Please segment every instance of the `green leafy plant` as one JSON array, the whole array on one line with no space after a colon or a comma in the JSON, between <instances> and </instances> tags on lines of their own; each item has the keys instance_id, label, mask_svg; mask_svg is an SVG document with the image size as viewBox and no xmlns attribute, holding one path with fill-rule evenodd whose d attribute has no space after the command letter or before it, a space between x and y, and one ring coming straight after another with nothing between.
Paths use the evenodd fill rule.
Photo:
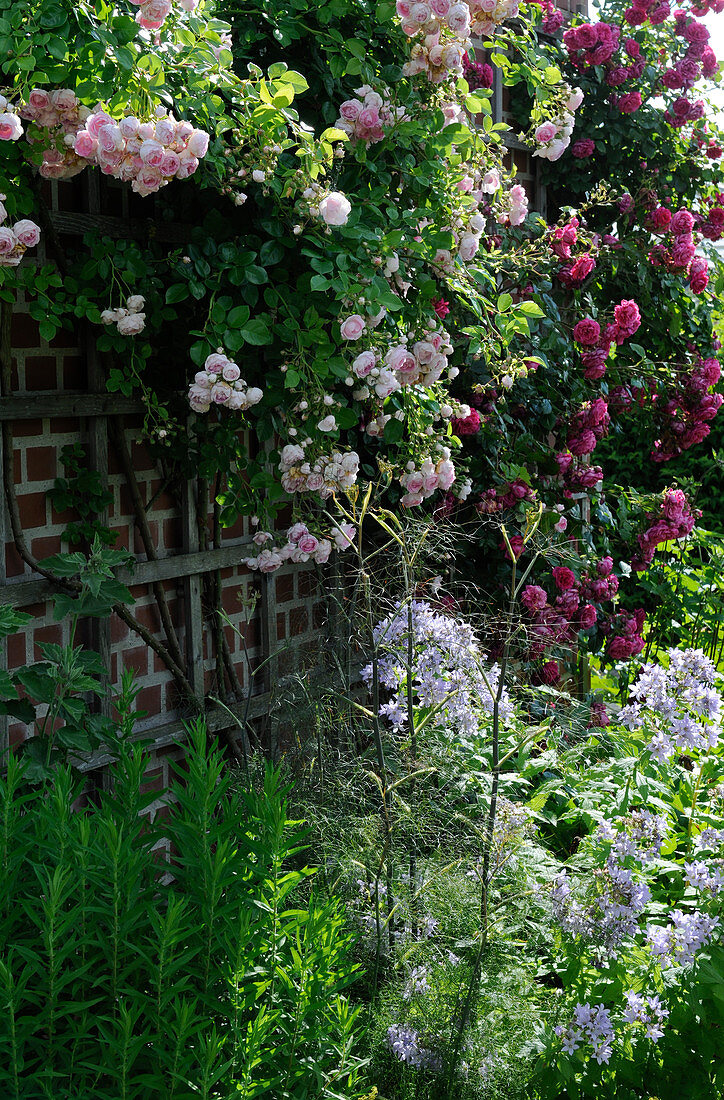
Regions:
<instances>
[{"instance_id":1,"label":"green leafy plant","mask_svg":"<svg viewBox=\"0 0 724 1100\"><path fill-rule=\"evenodd\" d=\"M100 523L98 518L113 500L113 494L104 488L102 476L88 464L85 450L80 442L63 447L58 458L65 471L66 477L55 479L53 487L47 495L56 510L62 512L70 508L80 516L79 520L70 522L64 531L64 537L69 543L92 542L96 534L105 545L113 545L116 537L108 528Z\"/></svg>"},{"instance_id":2,"label":"green leafy plant","mask_svg":"<svg viewBox=\"0 0 724 1100\"><path fill-rule=\"evenodd\" d=\"M114 721L93 704L109 691L106 669L98 653L76 642L79 620L87 616L106 617L116 605L133 602L128 589L115 578L113 569L129 560L128 552L109 549L96 534L88 557L79 551L57 555L44 561L41 567L66 588L53 594L54 619L67 621L67 644L38 642L42 660L15 669L0 678L0 712L25 724L30 730L19 749L26 759L28 780L41 781L50 776L57 765L88 753L104 744L108 746L116 743L119 732ZM5 608L0 623L0 636L6 637L26 624L30 616ZM127 696L128 688L126 683L121 692Z\"/></svg>"},{"instance_id":3,"label":"green leafy plant","mask_svg":"<svg viewBox=\"0 0 724 1100\"><path fill-rule=\"evenodd\" d=\"M362 1095L362 1062L356 1050L359 1025L344 992L354 976L350 938L336 903L301 893L313 873L299 863L305 846L300 823L288 819L285 789L279 772L267 766L258 788L235 787L218 750L207 748L206 730L201 722L190 728L188 750L169 791L148 792L144 781L149 759L141 746L121 744L108 791L83 804L81 787L69 769L61 767L43 787L28 788L26 762L12 756L0 785L0 1002L0 1091L11 1098L92 1096L98 1100L211 1097L349 1100ZM160 845L169 845L174 857L165 868L158 856ZM166 813L148 816L149 807L159 799L167 805Z\"/></svg>"}]
</instances>

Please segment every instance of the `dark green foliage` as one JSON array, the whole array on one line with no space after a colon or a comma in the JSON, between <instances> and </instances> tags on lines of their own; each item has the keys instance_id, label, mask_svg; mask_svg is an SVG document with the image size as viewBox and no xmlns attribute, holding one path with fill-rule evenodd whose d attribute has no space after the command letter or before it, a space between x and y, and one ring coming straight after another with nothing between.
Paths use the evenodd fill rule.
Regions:
<instances>
[{"instance_id":1,"label":"dark green foliage","mask_svg":"<svg viewBox=\"0 0 724 1100\"><path fill-rule=\"evenodd\" d=\"M63 478L56 478L52 489L48 491L47 496L57 511L61 512L72 508L81 519L69 523L63 534L64 539L72 544L91 542L96 535L107 545L112 545L117 537L108 527L100 523L99 517L106 508L113 503L113 495L104 485L101 475L89 466L84 446L79 442L62 447L59 458L67 476Z\"/></svg>"},{"instance_id":2,"label":"dark green foliage","mask_svg":"<svg viewBox=\"0 0 724 1100\"><path fill-rule=\"evenodd\" d=\"M84 1098L96 1100L184 1100L191 1097L349 1098L358 1096L360 1061L352 1051L356 1016L341 991L352 981L351 942L335 903L299 900L299 888L312 872L296 868L304 844L299 822L288 820L285 793L278 771L267 767L260 790L234 790L219 751L207 749L204 725L191 727L188 753L170 792L168 816L152 822L145 812L159 794L143 792L147 758L139 747L124 748L112 772L111 789L83 807L81 789L69 769L58 770L52 783L32 789L25 783L24 764L11 757L0 795L0 1095L14 1100ZM171 843L172 862L164 864L165 843Z\"/></svg>"},{"instance_id":3,"label":"dark green foliage","mask_svg":"<svg viewBox=\"0 0 724 1100\"><path fill-rule=\"evenodd\" d=\"M108 617L115 606L132 602L130 591L114 576L114 569L128 561L127 551L109 549L96 534L87 556L79 551L52 556L41 564L64 588L52 594L55 621L67 619L67 644L38 643L42 660L0 673L0 715L7 715L27 725L26 736L19 749L25 760L24 780L42 783L53 776L57 767L103 746L110 748L117 743L118 731L115 723L95 708L95 701L107 691L107 673L99 654L76 643L79 619L86 617ZM132 718L133 701L138 693L129 671L122 676L118 706L122 724L144 716L138 713ZM6 606L0 610L0 638L8 637L23 627L31 617Z\"/></svg>"}]
</instances>

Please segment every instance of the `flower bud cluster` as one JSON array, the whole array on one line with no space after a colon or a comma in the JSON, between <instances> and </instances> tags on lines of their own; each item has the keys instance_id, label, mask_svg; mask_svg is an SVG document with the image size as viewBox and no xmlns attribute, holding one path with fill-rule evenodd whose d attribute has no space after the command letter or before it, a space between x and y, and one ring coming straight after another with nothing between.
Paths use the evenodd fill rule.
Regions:
<instances>
[{"instance_id":1,"label":"flower bud cluster","mask_svg":"<svg viewBox=\"0 0 724 1100\"><path fill-rule=\"evenodd\" d=\"M440 446L440 457L436 459L429 457L425 458L418 470L413 462L408 463L408 470L399 480L405 492L400 501L401 507L412 507L420 504L438 489L445 491L451 488L455 479L455 469L450 457L450 448Z\"/></svg>"},{"instance_id":2,"label":"flower bud cluster","mask_svg":"<svg viewBox=\"0 0 724 1100\"><path fill-rule=\"evenodd\" d=\"M279 469L282 475L281 482L286 492L291 494L301 492L317 493L323 500L329 498L332 494L350 489L355 484L359 469L359 455L353 451L343 454L335 450L330 454L321 454L315 458L306 456L307 443L301 444L288 444L283 447L280 456Z\"/></svg>"},{"instance_id":3,"label":"flower bud cluster","mask_svg":"<svg viewBox=\"0 0 724 1100\"><path fill-rule=\"evenodd\" d=\"M396 108L382 95L367 84L355 90L357 98L344 101L339 108L340 115L335 123L335 127L350 135L350 142L361 142L367 147L384 139L385 132L407 117L404 106Z\"/></svg>"},{"instance_id":4,"label":"flower bud cluster","mask_svg":"<svg viewBox=\"0 0 724 1100\"><path fill-rule=\"evenodd\" d=\"M143 311L145 304L145 299L140 295L136 294L129 296L124 307L104 310L101 314L101 322L105 325L115 324L120 335L138 335L145 328L145 315Z\"/></svg>"},{"instance_id":5,"label":"flower bud cluster","mask_svg":"<svg viewBox=\"0 0 724 1100\"><path fill-rule=\"evenodd\" d=\"M77 155L90 163L98 165L103 173L131 183L132 189L142 197L154 193L174 179L185 179L193 174L208 150L209 134L186 121L178 121L162 107L157 108L155 121L142 122L134 116L127 116L117 122L98 105L86 118L82 127L75 135L69 134L64 139Z\"/></svg>"},{"instance_id":6,"label":"flower bud cluster","mask_svg":"<svg viewBox=\"0 0 724 1100\"><path fill-rule=\"evenodd\" d=\"M194 412L207 413L212 405L224 406L234 411L244 411L260 402L264 393L259 387L249 387L241 375L238 365L229 359L221 349L207 357L203 370L197 373L188 393L189 404Z\"/></svg>"},{"instance_id":7,"label":"flower bud cluster","mask_svg":"<svg viewBox=\"0 0 724 1100\"><path fill-rule=\"evenodd\" d=\"M317 564L324 564L328 561L334 545L340 550L346 550L354 543L355 529L351 524L335 525L331 533L331 539L312 534L306 524L299 522L288 529L285 543L280 546L276 545L274 533L259 530L253 537L253 541L259 552L241 559L248 568L264 573L274 572L288 561L298 564L313 561Z\"/></svg>"}]
</instances>

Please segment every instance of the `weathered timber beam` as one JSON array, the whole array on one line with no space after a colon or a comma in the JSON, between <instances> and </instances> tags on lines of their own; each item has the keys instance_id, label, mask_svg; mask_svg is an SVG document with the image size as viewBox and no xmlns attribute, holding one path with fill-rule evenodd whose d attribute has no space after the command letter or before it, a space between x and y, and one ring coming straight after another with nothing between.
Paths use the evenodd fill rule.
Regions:
<instances>
[{"instance_id":1,"label":"weathered timber beam","mask_svg":"<svg viewBox=\"0 0 724 1100\"><path fill-rule=\"evenodd\" d=\"M142 413L144 406L139 399L113 393L107 394L65 393L63 394L17 394L7 397L0 397L0 421L31 420L52 417L93 417Z\"/></svg>"},{"instance_id":2,"label":"weathered timber beam","mask_svg":"<svg viewBox=\"0 0 724 1100\"><path fill-rule=\"evenodd\" d=\"M115 573L116 579L127 585L149 584L153 582L185 577L239 565L250 540L246 540L231 545L206 551L172 556L151 561L139 562L132 568L118 569ZM0 603L15 607L21 607L44 601L53 589L52 583L43 578L0 585Z\"/></svg>"},{"instance_id":3,"label":"weathered timber beam","mask_svg":"<svg viewBox=\"0 0 724 1100\"><path fill-rule=\"evenodd\" d=\"M262 717L267 713L270 701L270 695L266 693L253 696L247 708L247 701L230 704L227 709L211 703L207 704L203 717L210 732L234 727L234 723L228 712L230 710L235 716L249 720ZM185 742L187 735L183 720L176 720L159 726L136 731L131 740L150 741L150 747L154 750L176 743L180 745ZM100 749L86 757L73 761L80 771L85 772L108 766L116 757L110 750ZM189 715L189 722L195 716Z\"/></svg>"},{"instance_id":4,"label":"weathered timber beam","mask_svg":"<svg viewBox=\"0 0 724 1100\"><path fill-rule=\"evenodd\" d=\"M97 214L82 214L63 211L53 211L50 216L52 224L58 234L81 236L87 232L96 232L118 239L130 239L175 244L186 244L191 240L192 226L171 222L162 222L149 219L129 219Z\"/></svg>"}]
</instances>

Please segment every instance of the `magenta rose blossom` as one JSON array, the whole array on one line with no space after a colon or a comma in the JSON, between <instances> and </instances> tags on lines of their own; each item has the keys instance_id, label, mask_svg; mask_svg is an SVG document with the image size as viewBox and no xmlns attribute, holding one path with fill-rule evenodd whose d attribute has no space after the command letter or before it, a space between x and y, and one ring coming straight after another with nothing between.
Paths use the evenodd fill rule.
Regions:
<instances>
[{"instance_id":1,"label":"magenta rose blossom","mask_svg":"<svg viewBox=\"0 0 724 1100\"><path fill-rule=\"evenodd\" d=\"M584 159L589 157L594 153L596 148L595 143L592 139L583 139L574 143L571 150L573 156L579 159Z\"/></svg>"},{"instance_id":2,"label":"magenta rose blossom","mask_svg":"<svg viewBox=\"0 0 724 1100\"><path fill-rule=\"evenodd\" d=\"M653 211L650 218L652 228L656 230L664 230L668 229L671 223L672 219L671 211L661 205Z\"/></svg>"},{"instance_id":3,"label":"magenta rose blossom","mask_svg":"<svg viewBox=\"0 0 724 1100\"><path fill-rule=\"evenodd\" d=\"M544 589L539 586L533 585L527 585L521 596L521 601L526 608L531 611L540 611L544 609L548 602L547 594Z\"/></svg>"},{"instance_id":4,"label":"magenta rose blossom","mask_svg":"<svg viewBox=\"0 0 724 1100\"><path fill-rule=\"evenodd\" d=\"M582 629L588 629L596 624L597 618L597 612L595 606L591 604L585 604L580 610L579 615L579 619Z\"/></svg>"},{"instance_id":5,"label":"magenta rose blossom","mask_svg":"<svg viewBox=\"0 0 724 1100\"><path fill-rule=\"evenodd\" d=\"M618 104L619 109L622 113L631 114L638 110L642 104L642 98L640 92L628 92L619 99Z\"/></svg>"},{"instance_id":6,"label":"magenta rose blossom","mask_svg":"<svg viewBox=\"0 0 724 1100\"><path fill-rule=\"evenodd\" d=\"M472 408L468 416L464 418L453 418L451 422L452 428L455 434L459 436L472 435L476 434L480 430L481 420L480 415L476 409Z\"/></svg>"},{"instance_id":7,"label":"magenta rose blossom","mask_svg":"<svg viewBox=\"0 0 724 1100\"><path fill-rule=\"evenodd\" d=\"M631 656L633 652L633 646L629 640L623 637L615 637L609 643L607 649L607 656L612 660L618 660L625 659Z\"/></svg>"},{"instance_id":8,"label":"magenta rose blossom","mask_svg":"<svg viewBox=\"0 0 724 1100\"><path fill-rule=\"evenodd\" d=\"M600 325L594 320L590 318L584 318L576 324L573 331L574 339L577 343L586 346L593 346L597 344L600 338Z\"/></svg>"},{"instance_id":9,"label":"magenta rose blossom","mask_svg":"<svg viewBox=\"0 0 724 1100\"><path fill-rule=\"evenodd\" d=\"M624 300L614 308L614 314L616 330L614 335L617 343L621 343L637 331L641 323L640 311L636 302L632 300Z\"/></svg>"},{"instance_id":10,"label":"magenta rose blossom","mask_svg":"<svg viewBox=\"0 0 724 1100\"><path fill-rule=\"evenodd\" d=\"M552 574L557 587L560 591L566 591L574 587L577 583L574 573L567 567L560 566L552 569Z\"/></svg>"},{"instance_id":11,"label":"magenta rose blossom","mask_svg":"<svg viewBox=\"0 0 724 1100\"><path fill-rule=\"evenodd\" d=\"M558 664L555 660L550 660L543 665L540 671L541 680L545 684L550 685L554 685L560 681L560 669Z\"/></svg>"},{"instance_id":12,"label":"magenta rose blossom","mask_svg":"<svg viewBox=\"0 0 724 1100\"><path fill-rule=\"evenodd\" d=\"M685 209L680 209L675 213L671 219L671 230L678 236L691 233L694 227L694 219L691 213Z\"/></svg>"}]
</instances>

